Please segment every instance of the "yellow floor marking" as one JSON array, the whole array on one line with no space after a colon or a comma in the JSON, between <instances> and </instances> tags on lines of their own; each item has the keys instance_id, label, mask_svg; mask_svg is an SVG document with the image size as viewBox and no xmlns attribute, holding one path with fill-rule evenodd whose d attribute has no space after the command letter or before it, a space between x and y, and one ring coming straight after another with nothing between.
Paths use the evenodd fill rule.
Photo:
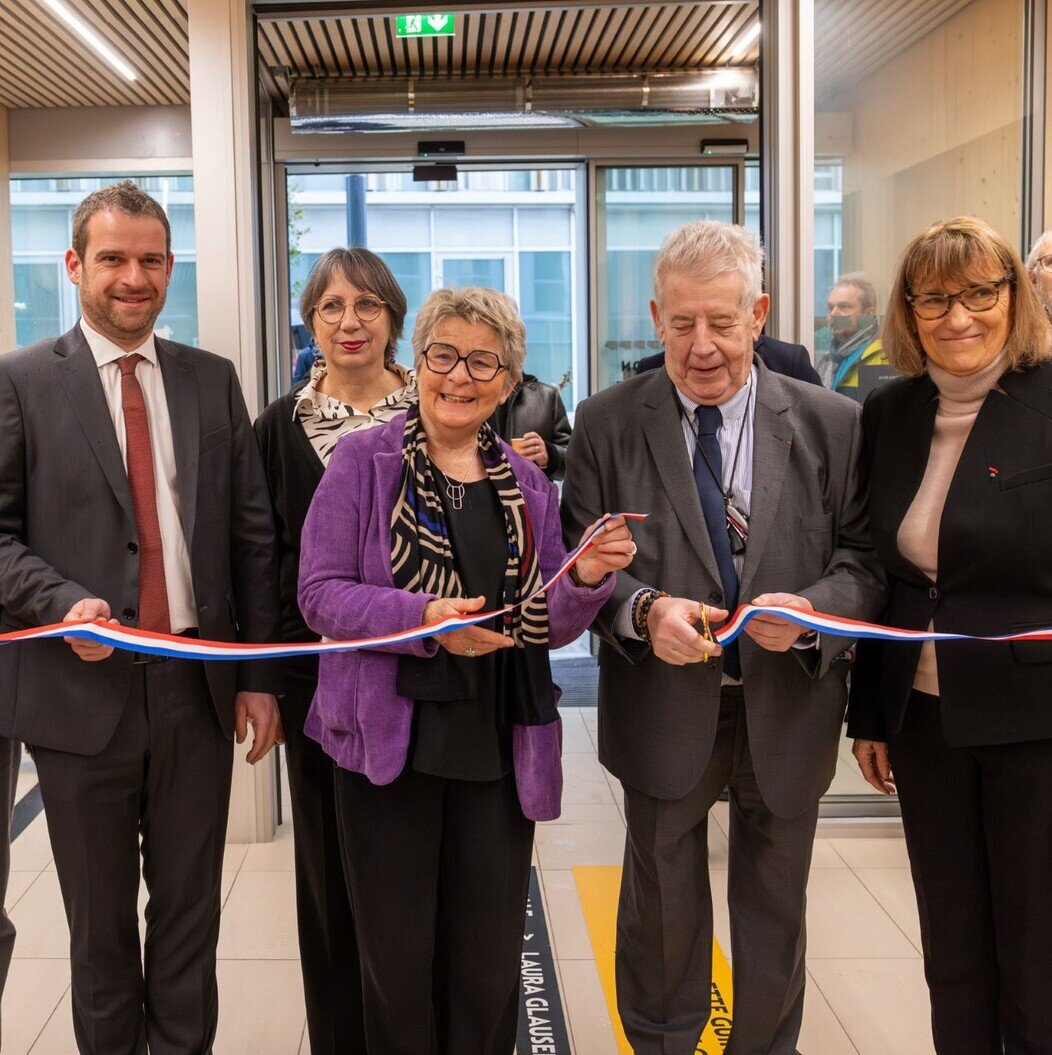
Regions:
<instances>
[{"instance_id":1,"label":"yellow floor marking","mask_svg":"<svg viewBox=\"0 0 1052 1055\"><path fill-rule=\"evenodd\" d=\"M632 1055L632 1050L624 1034L616 1008L614 972L615 928L621 868L617 866L581 866L572 868L618 1046L621 1055ZM713 943L712 1002L711 1015L696 1049L696 1055L722 1055L729 1040L732 1008L731 987L731 969L715 937Z\"/></svg>"}]
</instances>

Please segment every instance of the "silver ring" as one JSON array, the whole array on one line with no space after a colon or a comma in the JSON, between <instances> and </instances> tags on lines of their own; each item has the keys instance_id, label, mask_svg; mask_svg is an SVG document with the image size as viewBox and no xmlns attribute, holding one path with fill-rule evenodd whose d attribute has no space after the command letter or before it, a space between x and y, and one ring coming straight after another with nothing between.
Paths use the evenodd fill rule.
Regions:
<instances>
[{"instance_id":1,"label":"silver ring","mask_svg":"<svg viewBox=\"0 0 1052 1055\"><path fill-rule=\"evenodd\" d=\"M465 649L465 656L473 658L476 656L476 652L473 648L469 647Z\"/></svg>"},{"instance_id":2,"label":"silver ring","mask_svg":"<svg viewBox=\"0 0 1052 1055\"><path fill-rule=\"evenodd\" d=\"M636 544L633 541L632 546L630 553L631 556L635 556L638 551Z\"/></svg>"}]
</instances>

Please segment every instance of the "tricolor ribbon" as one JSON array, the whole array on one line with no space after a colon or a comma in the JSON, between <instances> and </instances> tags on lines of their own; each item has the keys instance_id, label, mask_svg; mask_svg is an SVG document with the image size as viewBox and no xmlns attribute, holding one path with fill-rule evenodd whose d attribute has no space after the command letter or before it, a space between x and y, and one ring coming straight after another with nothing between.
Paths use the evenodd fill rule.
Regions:
<instances>
[{"instance_id":1,"label":"tricolor ribbon","mask_svg":"<svg viewBox=\"0 0 1052 1055\"><path fill-rule=\"evenodd\" d=\"M217 661L239 661L375 649L437 635L489 621L513 609L509 608L446 618L384 636L352 640L266 644L226 642L188 638L118 626L100 621L55 624L0 634L0 645L25 641L72 637L84 638L127 651L178 658ZM739 637L749 621L761 613L776 615L808 629L853 639L865 638L892 641L978 640L1000 642L1023 641L1052 641L1052 626L1002 635L977 635L894 628L875 623L782 606L741 605L724 625L713 634L722 647ZM648 514L621 513L609 515L587 534L550 579L519 604L523 605L552 588L595 543L607 520L618 515L629 521L643 521Z\"/></svg>"},{"instance_id":2,"label":"tricolor ribbon","mask_svg":"<svg viewBox=\"0 0 1052 1055\"><path fill-rule=\"evenodd\" d=\"M214 641L183 637L118 626L102 621L68 622L0 634L0 644L55 638L79 637L127 651L178 658L217 661L242 661L384 648L390 645L433 636L485 622L505 614L516 606L503 609L466 615L451 616L389 635L354 640L295 643L260 644ZM523 605L552 588L596 542L609 519L618 516L630 521L642 521L648 514L623 513L608 515L581 541L551 578L518 604Z\"/></svg>"},{"instance_id":3,"label":"tricolor ribbon","mask_svg":"<svg viewBox=\"0 0 1052 1055\"><path fill-rule=\"evenodd\" d=\"M872 639L890 641L911 641L976 640L998 642L1025 641L1052 641L1052 626L1022 632L996 635L980 635L894 628L875 623L783 606L759 606L747 604L739 607L728 621L718 630L714 631L714 637L721 646L725 646L740 636L748 622L760 613L780 616L807 629L854 639Z\"/></svg>"}]
</instances>

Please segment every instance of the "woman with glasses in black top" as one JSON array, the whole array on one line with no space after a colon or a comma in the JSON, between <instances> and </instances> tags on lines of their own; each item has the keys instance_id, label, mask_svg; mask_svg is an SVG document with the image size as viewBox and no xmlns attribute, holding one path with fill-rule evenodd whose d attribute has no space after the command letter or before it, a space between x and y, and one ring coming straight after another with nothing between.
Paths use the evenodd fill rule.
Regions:
<instances>
[{"instance_id":1,"label":"woman with glasses in black top","mask_svg":"<svg viewBox=\"0 0 1052 1055\"><path fill-rule=\"evenodd\" d=\"M380 426L416 403L416 376L393 361L407 311L406 298L386 264L366 248L334 248L315 264L301 298L301 314L322 354L306 380L266 408L256 425L276 518L281 566L283 641L317 641L319 636L306 626L296 600L301 530L312 498L337 442L348 433ZM279 703L285 735L294 828L298 926L309 1038L313 1055L361 1055L365 1050L362 1017L361 979L354 925L338 846L332 762L317 743L303 733L304 723L317 684L318 662L314 656L283 660L285 691Z\"/></svg>"}]
</instances>

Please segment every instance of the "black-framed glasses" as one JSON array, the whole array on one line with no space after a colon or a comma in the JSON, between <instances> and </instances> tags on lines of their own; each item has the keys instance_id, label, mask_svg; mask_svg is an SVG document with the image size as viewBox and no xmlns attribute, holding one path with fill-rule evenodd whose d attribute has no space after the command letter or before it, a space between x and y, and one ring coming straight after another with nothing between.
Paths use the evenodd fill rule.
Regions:
<instances>
[{"instance_id":1,"label":"black-framed glasses","mask_svg":"<svg viewBox=\"0 0 1052 1055\"><path fill-rule=\"evenodd\" d=\"M432 343L425 348L423 355L428 367L432 372L443 375L451 373L462 360L465 364L469 376L476 381L485 382L493 380L500 371L507 369L496 353L486 350L472 350L462 355L456 347L443 343Z\"/></svg>"},{"instance_id":2,"label":"black-framed glasses","mask_svg":"<svg viewBox=\"0 0 1052 1055\"><path fill-rule=\"evenodd\" d=\"M921 293L906 292L906 300L918 317L927 321L939 320L949 314L954 302L960 302L970 313L981 313L991 310L998 303L1002 286L1011 282L1010 276L1003 276L996 281L974 284L954 294L937 291L929 291Z\"/></svg>"},{"instance_id":3,"label":"black-framed glasses","mask_svg":"<svg viewBox=\"0 0 1052 1055\"><path fill-rule=\"evenodd\" d=\"M378 318L382 310L386 306L386 302L370 293L357 297L350 306L360 322L370 322ZM325 323L333 324L341 322L345 316L348 305L341 299L334 297L326 297L314 308L317 314Z\"/></svg>"}]
</instances>

